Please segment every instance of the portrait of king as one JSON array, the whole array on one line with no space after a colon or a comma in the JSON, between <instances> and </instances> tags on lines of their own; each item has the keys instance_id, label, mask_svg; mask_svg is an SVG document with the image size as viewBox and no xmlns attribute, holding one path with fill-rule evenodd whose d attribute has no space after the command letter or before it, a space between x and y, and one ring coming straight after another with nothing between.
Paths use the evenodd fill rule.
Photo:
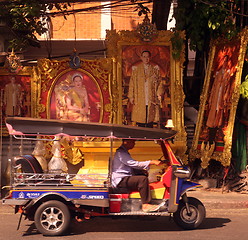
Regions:
<instances>
[{"instance_id":1,"label":"portrait of king","mask_svg":"<svg viewBox=\"0 0 248 240\"><path fill-rule=\"evenodd\" d=\"M170 100L170 55L169 48L165 46L124 46L122 54L123 66L123 93L124 101L124 111L125 121L129 124L148 127L153 127L154 125L164 125L167 119L171 117Z\"/></svg>"}]
</instances>

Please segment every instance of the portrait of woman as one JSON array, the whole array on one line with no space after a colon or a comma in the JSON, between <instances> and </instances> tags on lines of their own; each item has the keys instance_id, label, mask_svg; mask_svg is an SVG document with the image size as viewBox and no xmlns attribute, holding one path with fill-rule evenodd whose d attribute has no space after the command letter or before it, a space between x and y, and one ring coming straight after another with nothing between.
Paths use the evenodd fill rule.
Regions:
<instances>
[{"instance_id":1,"label":"portrait of woman","mask_svg":"<svg viewBox=\"0 0 248 240\"><path fill-rule=\"evenodd\" d=\"M93 122L99 122L101 114L101 105L102 101L100 91L97 86L97 82L85 73L77 70L73 70L66 73L57 78L51 95L50 106L50 117L53 119L57 119L74 121Z\"/></svg>"},{"instance_id":2,"label":"portrait of woman","mask_svg":"<svg viewBox=\"0 0 248 240\"><path fill-rule=\"evenodd\" d=\"M79 74L76 74L72 76L73 87L70 89L65 97L66 108L67 110L66 114L68 120L77 121L89 121L90 111L88 96L83 80L83 76Z\"/></svg>"}]
</instances>

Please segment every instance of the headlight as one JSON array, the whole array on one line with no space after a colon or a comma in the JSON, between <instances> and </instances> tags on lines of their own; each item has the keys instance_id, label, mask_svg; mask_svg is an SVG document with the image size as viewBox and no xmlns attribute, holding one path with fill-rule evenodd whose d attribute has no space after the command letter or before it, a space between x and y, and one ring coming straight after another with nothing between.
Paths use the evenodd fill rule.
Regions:
<instances>
[{"instance_id":1,"label":"headlight","mask_svg":"<svg viewBox=\"0 0 248 240\"><path fill-rule=\"evenodd\" d=\"M179 178L189 178L190 174L190 169L185 169L179 168L174 171L174 175Z\"/></svg>"}]
</instances>

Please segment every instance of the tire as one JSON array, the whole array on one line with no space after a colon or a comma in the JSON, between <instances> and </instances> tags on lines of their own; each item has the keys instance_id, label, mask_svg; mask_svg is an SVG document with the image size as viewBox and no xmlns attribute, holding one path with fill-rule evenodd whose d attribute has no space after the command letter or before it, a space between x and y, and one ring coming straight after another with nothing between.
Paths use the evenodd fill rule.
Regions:
<instances>
[{"instance_id":1,"label":"tire","mask_svg":"<svg viewBox=\"0 0 248 240\"><path fill-rule=\"evenodd\" d=\"M182 228L188 230L196 229L202 222L204 220L206 213L204 205L198 199L190 197L188 197L188 203L191 214L189 215L188 216L187 211L185 203L182 199L180 200L178 210L173 214L173 218L176 224Z\"/></svg>"},{"instance_id":2,"label":"tire","mask_svg":"<svg viewBox=\"0 0 248 240\"><path fill-rule=\"evenodd\" d=\"M59 201L53 200L51 200L40 205L36 211L35 214L34 219L37 230L44 235L53 236L60 235L64 233L68 228L70 223L70 219L71 219L69 210L67 206L63 203Z\"/></svg>"}]
</instances>

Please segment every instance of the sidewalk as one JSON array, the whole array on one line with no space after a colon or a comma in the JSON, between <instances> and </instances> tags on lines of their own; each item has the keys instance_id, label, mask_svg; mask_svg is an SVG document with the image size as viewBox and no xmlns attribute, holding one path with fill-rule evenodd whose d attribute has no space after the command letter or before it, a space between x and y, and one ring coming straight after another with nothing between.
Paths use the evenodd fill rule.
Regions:
<instances>
[{"instance_id":1,"label":"sidewalk","mask_svg":"<svg viewBox=\"0 0 248 240\"><path fill-rule=\"evenodd\" d=\"M223 208L232 209L236 209L247 208L248 210L248 193L228 192L223 192L222 194L222 189L216 188L208 189L200 188L195 190L187 192L187 195L198 199L203 203L207 210L208 209L225 209Z\"/></svg>"}]
</instances>

